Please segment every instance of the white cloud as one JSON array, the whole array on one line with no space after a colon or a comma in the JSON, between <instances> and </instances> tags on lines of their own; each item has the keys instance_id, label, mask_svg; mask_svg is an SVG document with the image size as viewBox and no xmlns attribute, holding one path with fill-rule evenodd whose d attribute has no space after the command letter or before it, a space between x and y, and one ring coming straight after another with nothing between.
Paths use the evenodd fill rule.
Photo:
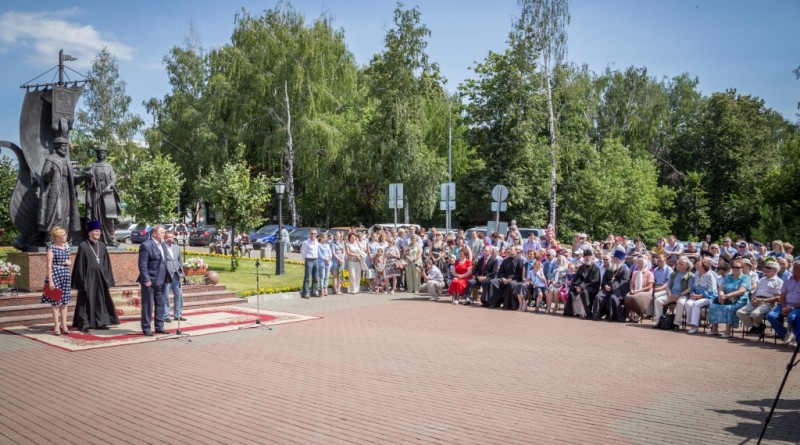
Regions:
<instances>
[{"instance_id":1,"label":"white cloud","mask_svg":"<svg viewBox=\"0 0 800 445\"><path fill-rule=\"evenodd\" d=\"M92 25L84 25L64 19L80 15L79 9L72 8L67 10L43 12L18 12L10 11L0 14L0 52L5 53L14 50L22 50L28 53L22 58L28 63L38 66L53 66L57 61L57 53L61 49L79 60L69 62L69 66L80 69L89 68L94 57L105 47L120 60L131 60L133 52L132 48L118 41L104 39Z\"/></svg>"}]
</instances>

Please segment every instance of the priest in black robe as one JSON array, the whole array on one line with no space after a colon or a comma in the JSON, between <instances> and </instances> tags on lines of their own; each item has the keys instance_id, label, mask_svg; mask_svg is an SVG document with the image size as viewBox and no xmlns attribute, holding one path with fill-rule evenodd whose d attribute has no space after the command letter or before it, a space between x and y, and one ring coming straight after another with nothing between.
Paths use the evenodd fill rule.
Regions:
<instances>
[{"instance_id":1,"label":"priest in black robe","mask_svg":"<svg viewBox=\"0 0 800 445\"><path fill-rule=\"evenodd\" d=\"M626 253L620 250L615 250L613 256L610 267L606 270L602 282L601 290L598 293L593 302L591 318L595 320L599 320L605 315L607 321L617 321L624 322L627 314L623 307L625 297L630 291L630 281L631 273L630 268L625 264Z\"/></svg>"},{"instance_id":2,"label":"priest in black robe","mask_svg":"<svg viewBox=\"0 0 800 445\"><path fill-rule=\"evenodd\" d=\"M584 252L583 264L577 270L568 292L568 298L564 306L563 316L568 316L581 315L584 319L591 312L592 302L599 290L601 282L600 270L595 263L592 250L586 249ZM573 305L582 306L582 313L576 314Z\"/></svg>"},{"instance_id":3,"label":"priest in black robe","mask_svg":"<svg viewBox=\"0 0 800 445\"><path fill-rule=\"evenodd\" d=\"M119 319L110 292L110 288L115 286L110 258L106 249L106 245L100 240L102 226L99 221L90 221L88 239L79 245L74 264L72 275L72 288L77 290L77 300L73 322L73 326L85 333L92 329L109 329L109 325L119 325Z\"/></svg>"},{"instance_id":4,"label":"priest in black robe","mask_svg":"<svg viewBox=\"0 0 800 445\"><path fill-rule=\"evenodd\" d=\"M517 283L521 282L523 277L524 262L518 254L521 250L517 246L513 246L508 249L509 255L501 262L496 278L490 280L487 288L488 292L486 306L492 308L497 308L502 304L505 309L511 310L515 310L519 308L517 299L513 293L514 287Z\"/></svg>"}]
</instances>

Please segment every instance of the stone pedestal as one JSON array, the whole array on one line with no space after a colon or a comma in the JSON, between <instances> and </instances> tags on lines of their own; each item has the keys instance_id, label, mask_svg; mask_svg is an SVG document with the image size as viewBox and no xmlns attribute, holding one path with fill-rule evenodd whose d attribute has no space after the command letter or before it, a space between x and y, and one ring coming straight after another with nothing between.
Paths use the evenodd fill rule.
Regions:
<instances>
[{"instance_id":1,"label":"stone pedestal","mask_svg":"<svg viewBox=\"0 0 800 445\"><path fill-rule=\"evenodd\" d=\"M8 252L7 261L20 266L21 270L17 276L16 283L19 292L38 292L43 289L47 264L46 253L18 252ZM110 258L116 287L135 285L138 274L138 252L133 251L108 249ZM75 252L71 256L71 262L75 259Z\"/></svg>"}]
</instances>

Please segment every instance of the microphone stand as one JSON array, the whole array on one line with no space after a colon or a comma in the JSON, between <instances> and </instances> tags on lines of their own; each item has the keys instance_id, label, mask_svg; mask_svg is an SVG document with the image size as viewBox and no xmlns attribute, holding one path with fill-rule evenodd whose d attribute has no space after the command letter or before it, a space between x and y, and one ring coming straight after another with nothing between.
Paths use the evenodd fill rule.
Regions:
<instances>
[{"instance_id":1,"label":"microphone stand","mask_svg":"<svg viewBox=\"0 0 800 445\"><path fill-rule=\"evenodd\" d=\"M757 444L760 445L777 405L786 382L791 371L800 361L796 359L800 350L800 341L797 341L797 346L796 346L793 354L786 367L786 372L782 381L775 399L770 410L770 411L765 420L764 425L760 434Z\"/></svg>"},{"instance_id":2,"label":"microphone stand","mask_svg":"<svg viewBox=\"0 0 800 445\"><path fill-rule=\"evenodd\" d=\"M190 334L182 333L181 328L181 317L177 317L177 329L175 333L162 336L156 337L156 340L161 340L178 339L190 343L192 340L189 338ZM165 285L165 298L169 299L168 298L168 293L166 289L166 283ZM184 284L186 280L184 275L183 280ZM183 248L185 253L185 242ZM167 317L170 314L166 314ZM182 287L183 282L180 286ZM180 280L180 277L177 279Z\"/></svg>"},{"instance_id":3,"label":"microphone stand","mask_svg":"<svg viewBox=\"0 0 800 445\"><path fill-rule=\"evenodd\" d=\"M260 261L257 258L255 262L256 272L256 280L257 286L256 290L257 304L257 314L256 319L253 323L237 328L240 330L244 329L257 328L266 328L271 331L273 329L266 325L262 324L260 316L260 293L259 272L261 265ZM269 274L265 272L268 278L270 278Z\"/></svg>"}]
</instances>

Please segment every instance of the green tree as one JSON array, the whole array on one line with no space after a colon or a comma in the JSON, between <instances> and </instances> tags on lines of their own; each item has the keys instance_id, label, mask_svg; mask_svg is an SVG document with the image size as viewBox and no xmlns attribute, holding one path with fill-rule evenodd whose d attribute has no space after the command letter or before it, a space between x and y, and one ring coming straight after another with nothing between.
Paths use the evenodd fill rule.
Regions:
<instances>
[{"instance_id":1,"label":"green tree","mask_svg":"<svg viewBox=\"0 0 800 445\"><path fill-rule=\"evenodd\" d=\"M178 164L186 181L186 185L181 192L181 208L192 208L193 220L197 220L203 195L198 186L203 173L211 171L215 165L228 157L221 155L217 145L217 135L214 131L214 117L208 92L209 65L207 55L200 44L195 27L191 24L183 46L175 46L163 60L171 88L170 92L161 99L152 98L144 104L148 111L154 118L154 126L145 133L149 145L168 155Z\"/></svg>"},{"instance_id":2,"label":"green tree","mask_svg":"<svg viewBox=\"0 0 800 445\"><path fill-rule=\"evenodd\" d=\"M430 62L426 50L430 30L421 21L421 14L418 8L406 9L399 2L394 13L394 27L389 29L384 40L384 50L374 56L366 72L370 98L375 102L375 111L366 128L366 142L370 148L370 156L381 161L365 165L367 190L372 192L373 196L366 196L370 205L368 215L375 217L386 214L386 203L389 183L398 182L404 185L406 219L419 220L430 220L438 207L439 195L439 184L447 180L446 160L437 154L436 148L428 146L425 139L431 125L425 110L429 101L440 100L446 104L447 96L443 89L438 64Z\"/></svg>"},{"instance_id":3,"label":"green tree","mask_svg":"<svg viewBox=\"0 0 800 445\"><path fill-rule=\"evenodd\" d=\"M704 236L710 227L711 221L709 202L706 191L704 187L704 174L692 171L686 174L680 187L677 191L676 204L677 209L673 233L682 238L690 237L690 239L697 240Z\"/></svg>"},{"instance_id":4,"label":"green tree","mask_svg":"<svg viewBox=\"0 0 800 445\"><path fill-rule=\"evenodd\" d=\"M557 192L557 132L556 119L553 101L553 87L555 83L555 70L563 63L567 50L567 34L566 29L570 22L568 0L518 0L518 4L521 8L520 18L515 22L515 32L512 36L512 45L519 54L523 76L535 76L537 60L541 59L543 70L542 76L547 104L550 170L550 224L556 228Z\"/></svg>"},{"instance_id":5,"label":"green tree","mask_svg":"<svg viewBox=\"0 0 800 445\"><path fill-rule=\"evenodd\" d=\"M177 216L178 195L184 182L182 175L178 166L165 155L155 154L152 158L144 161L139 164L137 169L133 171L129 189L130 191L128 202L130 212L140 221L152 223L166 222L175 220Z\"/></svg>"},{"instance_id":6,"label":"green tree","mask_svg":"<svg viewBox=\"0 0 800 445\"><path fill-rule=\"evenodd\" d=\"M230 227L233 231L240 230L249 230L257 227L265 220L261 215L264 207L270 200L270 182L261 173L252 177L248 164L243 161L226 163L217 171L210 172L201 180L199 189L203 191L206 201L214 210L218 223L223 227ZM235 255L236 249L233 250L231 270L235 271L239 265Z\"/></svg>"},{"instance_id":7,"label":"green tree","mask_svg":"<svg viewBox=\"0 0 800 445\"><path fill-rule=\"evenodd\" d=\"M124 147L143 126L143 121L138 115L132 114L129 110L131 99L126 93L126 82L121 79L118 68L117 60L105 46L92 62L92 66L87 76L88 82L86 89L82 96L83 106L77 113L77 129L87 135L93 144L106 146L110 154Z\"/></svg>"},{"instance_id":8,"label":"green tree","mask_svg":"<svg viewBox=\"0 0 800 445\"><path fill-rule=\"evenodd\" d=\"M0 239L0 245L10 245L16 237L17 232L11 220L10 213L10 206L11 196L17 182L18 172L16 167L12 164L11 159L5 156L0 156L0 228L4 233Z\"/></svg>"}]
</instances>

